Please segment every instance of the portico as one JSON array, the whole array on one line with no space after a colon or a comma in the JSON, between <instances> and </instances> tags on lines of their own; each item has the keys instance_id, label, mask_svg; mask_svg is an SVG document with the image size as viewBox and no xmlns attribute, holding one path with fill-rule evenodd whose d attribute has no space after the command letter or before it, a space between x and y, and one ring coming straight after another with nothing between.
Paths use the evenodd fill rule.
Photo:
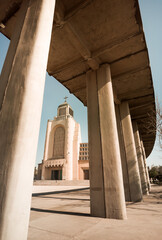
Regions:
<instances>
[{"instance_id":1,"label":"portico","mask_svg":"<svg viewBox=\"0 0 162 240\"><path fill-rule=\"evenodd\" d=\"M89 146L90 156L91 212L92 216L122 219L126 218L125 200L123 178L131 197L130 201L142 201L142 193L141 182L143 186L145 176L149 187L149 181L145 158L151 153L156 135L152 135L148 142L147 133L143 131L140 121L144 118L147 125L149 111L155 110L154 93L148 56L142 25L139 8L137 0L123 0L119 1L101 0L88 1L78 0L73 1L65 0L58 0L55 7L55 0L7 0L0 3L0 31L9 38L11 42L1 75L0 88L0 143L0 190L0 240L7 240L26 239L28 226L33 175L40 121L46 69L48 73L70 90L88 109ZM144 162L141 172L141 162L138 162L135 142L132 125L132 120L136 121L140 138ZM115 111L115 104L118 105L119 115L119 123ZM58 163L58 168L64 164L63 162ZM48 164L53 167L51 159ZM121 136L117 133L121 130ZM125 167L121 162L121 156ZM70 166L71 162L67 160Z\"/></svg>"}]
</instances>

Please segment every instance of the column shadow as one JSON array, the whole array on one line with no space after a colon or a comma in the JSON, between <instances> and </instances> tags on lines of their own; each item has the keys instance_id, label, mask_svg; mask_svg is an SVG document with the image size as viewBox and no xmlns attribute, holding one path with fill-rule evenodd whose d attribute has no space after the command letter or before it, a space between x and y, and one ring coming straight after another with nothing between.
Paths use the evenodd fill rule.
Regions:
<instances>
[{"instance_id":1,"label":"column shadow","mask_svg":"<svg viewBox=\"0 0 162 240\"><path fill-rule=\"evenodd\" d=\"M85 188L73 189L66 190L56 191L45 192L35 193L32 194L32 197L36 197L45 195L49 195L58 194L65 193L76 192L91 189L88 187Z\"/></svg>"},{"instance_id":2,"label":"column shadow","mask_svg":"<svg viewBox=\"0 0 162 240\"><path fill-rule=\"evenodd\" d=\"M66 200L84 201L89 202L90 200L91 199L83 198L77 198L77 196L73 198L74 197L69 196L65 197L63 196L59 196L59 194L64 194L64 193L68 195L70 194L74 194L80 192L79 194L88 194L89 197L89 193L83 191L85 190L89 190L91 188L87 187L83 187L85 188L72 189L57 191L44 192L34 193L33 192L32 197L41 198L55 199ZM66 215L81 216L86 217L90 217L92 216L88 213L75 212L69 211L64 211L56 210L46 209L31 207L31 211L39 212L44 213L50 213ZM52 196L55 195L56 195L57 193L57 196Z\"/></svg>"},{"instance_id":3,"label":"column shadow","mask_svg":"<svg viewBox=\"0 0 162 240\"><path fill-rule=\"evenodd\" d=\"M82 213L66 211L51 210L46 209L32 208L31 207L31 211L33 211L45 213L52 213L56 214L69 215L79 216L90 217L91 215L87 213Z\"/></svg>"}]
</instances>

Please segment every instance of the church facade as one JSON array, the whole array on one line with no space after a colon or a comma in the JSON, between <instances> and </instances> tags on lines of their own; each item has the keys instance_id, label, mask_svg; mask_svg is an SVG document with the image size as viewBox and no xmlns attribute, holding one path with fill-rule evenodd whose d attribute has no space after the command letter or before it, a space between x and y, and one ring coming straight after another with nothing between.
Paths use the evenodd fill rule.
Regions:
<instances>
[{"instance_id":1,"label":"church facade","mask_svg":"<svg viewBox=\"0 0 162 240\"><path fill-rule=\"evenodd\" d=\"M81 143L81 135L80 124L75 121L73 115L73 111L70 105L65 101L63 104L59 105L57 111L57 116L52 120L48 120L46 134L45 146L44 151L44 156L41 164L38 165L38 179L47 180L78 180L89 179L89 164L88 147L88 143Z\"/></svg>"}]
</instances>

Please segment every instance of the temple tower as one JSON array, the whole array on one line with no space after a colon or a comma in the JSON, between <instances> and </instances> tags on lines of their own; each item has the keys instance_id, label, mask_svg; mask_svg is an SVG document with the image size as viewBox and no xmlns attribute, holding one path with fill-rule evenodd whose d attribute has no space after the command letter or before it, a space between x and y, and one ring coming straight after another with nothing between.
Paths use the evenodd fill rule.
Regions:
<instances>
[{"instance_id":1,"label":"temple tower","mask_svg":"<svg viewBox=\"0 0 162 240\"><path fill-rule=\"evenodd\" d=\"M81 140L80 125L74 120L73 115L73 111L70 105L69 105L66 100L63 104L59 105L57 111L57 116L52 120L48 120L47 126L46 137L45 145L44 156L42 163L42 174L41 179L48 180L74 180L78 179L78 167L79 151L79 147Z\"/></svg>"}]
</instances>

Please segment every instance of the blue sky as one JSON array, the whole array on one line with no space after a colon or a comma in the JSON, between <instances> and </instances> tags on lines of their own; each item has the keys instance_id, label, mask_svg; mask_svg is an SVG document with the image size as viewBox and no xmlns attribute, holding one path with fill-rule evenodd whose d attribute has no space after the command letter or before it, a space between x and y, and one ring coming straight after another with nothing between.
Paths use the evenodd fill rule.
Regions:
<instances>
[{"instance_id":1,"label":"blue sky","mask_svg":"<svg viewBox=\"0 0 162 240\"><path fill-rule=\"evenodd\" d=\"M67 101L70 104L74 111L74 117L76 121L80 123L81 127L82 141L87 142L88 141L87 118L87 108L75 97L64 87L56 80L52 77L46 74L46 79L42 112L38 145L36 163L40 163L43 158L45 136L46 132L47 119L53 119L57 113L57 109L58 105L64 101L64 97L67 96L68 97ZM149 53L151 67L154 87L155 91L155 96L158 96L159 102L162 103L162 62L161 58L162 54L162 33L161 29L162 17L162 0L141 0L139 1L141 12L145 35ZM157 165L162 165L162 150L161 152L156 143L154 149L151 154L147 160L147 163L150 167L152 164ZM9 40L5 38L1 33L0 36L0 72L1 70L9 44Z\"/></svg>"},{"instance_id":2,"label":"blue sky","mask_svg":"<svg viewBox=\"0 0 162 240\"><path fill-rule=\"evenodd\" d=\"M162 62L161 58L162 54L162 35L161 26L160 28L162 21L162 0L141 0L139 1L142 18L146 41L149 53L150 62L152 73L153 82L155 94L155 97L158 97L158 100L162 107ZM154 147L154 149L149 157L148 156L147 163L150 167L152 164L157 165L162 165L162 149L161 152L158 145L156 141L156 143Z\"/></svg>"}]
</instances>

